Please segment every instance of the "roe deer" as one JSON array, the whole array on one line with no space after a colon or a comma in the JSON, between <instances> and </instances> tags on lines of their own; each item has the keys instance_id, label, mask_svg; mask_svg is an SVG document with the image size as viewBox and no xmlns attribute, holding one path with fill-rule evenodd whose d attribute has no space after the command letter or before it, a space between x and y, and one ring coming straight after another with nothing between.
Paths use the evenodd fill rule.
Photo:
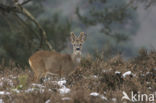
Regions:
<instances>
[{"instance_id":1,"label":"roe deer","mask_svg":"<svg viewBox=\"0 0 156 103\"><path fill-rule=\"evenodd\" d=\"M44 77L48 74L59 74L61 77L61 75L66 76L72 71L73 71L76 66L80 63L81 59L82 44L83 44L86 39L86 35L82 31L78 37L72 32L71 33L71 37L70 35L71 42L73 46L73 54L71 55L65 54L61 54L57 52L53 51L46 51L42 50L38 51L32 55L29 59L29 64L34 73L34 79L37 81Z\"/></svg>"}]
</instances>

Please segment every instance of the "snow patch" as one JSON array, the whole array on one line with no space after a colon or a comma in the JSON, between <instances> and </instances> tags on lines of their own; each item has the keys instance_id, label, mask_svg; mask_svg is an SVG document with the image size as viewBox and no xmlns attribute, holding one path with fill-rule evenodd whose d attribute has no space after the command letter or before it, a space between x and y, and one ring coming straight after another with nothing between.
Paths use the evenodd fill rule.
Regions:
<instances>
[{"instance_id":1,"label":"snow patch","mask_svg":"<svg viewBox=\"0 0 156 103\"><path fill-rule=\"evenodd\" d=\"M105 70L107 69L101 71L103 72L104 72L104 73L112 71L112 68L109 69Z\"/></svg>"},{"instance_id":2,"label":"snow patch","mask_svg":"<svg viewBox=\"0 0 156 103\"><path fill-rule=\"evenodd\" d=\"M16 76L10 75L9 76L10 78L14 79L18 78Z\"/></svg>"},{"instance_id":3,"label":"snow patch","mask_svg":"<svg viewBox=\"0 0 156 103\"><path fill-rule=\"evenodd\" d=\"M123 75L124 79L125 77L132 74L132 72L130 71L128 71L124 73Z\"/></svg>"},{"instance_id":4,"label":"snow patch","mask_svg":"<svg viewBox=\"0 0 156 103\"><path fill-rule=\"evenodd\" d=\"M146 72L146 75L150 74L150 72Z\"/></svg>"},{"instance_id":5,"label":"snow patch","mask_svg":"<svg viewBox=\"0 0 156 103\"><path fill-rule=\"evenodd\" d=\"M29 93L34 91L34 88L28 88L28 89L24 91L27 93Z\"/></svg>"},{"instance_id":6,"label":"snow patch","mask_svg":"<svg viewBox=\"0 0 156 103\"><path fill-rule=\"evenodd\" d=\"M1 86L3 86L3 82L7 82L8 85L13 86L13 81L10 79L2 77L0 80L1 82Z\"/></svg>"},{"instance_id":7,"label":"snow patch","mask_svg":"<svg viewBox=\"0 0 156 103\"><path fill-rule=\"evenodd\" d=\"M46 90L42 89L39 89L41 94L42 93Z\"/></svg>"},{"instance_id":8,"label":"snow patch","mask_svg":"<svg viewBox=\"0 0 156 103\"><path fill-rule=\"evenodd\" d=\"M121 74L121 72L117 71L115 71L115 74Z\"/></svg>"},{"instance_id":9,"label":"snow patch","mask_svg":"<svg viewBox=\"0 0 156 103\"><path fill-rule=\"evenodd\" d=\"M112 101L115 102L118 100L116 98L112 98Z\"/></svg>"},{"instance_id":10,"label":"snow patch","mask_svg":"<svg viewBox=\"0 0 156 103\"><path fill-rule=\"evenodd\" d=\"M145 83L150 84L152 82L147 82Z\"/></svg>"},{"instance_id":11,"label":"snow patch","mask_svg":"<svg viewBox=\"0 0 156 103\"><path fill-rule=\"evenodd\" d=\"M66 82L66 80L64 78L57 82L57 83L61 88L59 90L60 94L64 95L65 94L69 93L70 91L70 89L65 86Z\"/></svg>"},{"instance_id":12,"label":"snow patch","mask_svg":"<svg viewBox=\"0 0 156 103\"><path fill-rule=\"evenodd\" d=\"M1 91L0 90L0 95L10 95L10 93L9 92ZM1 102L0 101L0 103L1 103Z\"/></svg>"},{"instance_id":13,"label":"snow patch","mask_svg":"<svg viewBox=\"0 0 156 103\"><path fill-rule=\"evenodd\" d=\"M61 99L63 100L70 100L72 99L68 97L64 97L64 98Z\"/></svg>"},{"instance_id":14,"label":"snow patch","mask_svg":"<svg viewBox=\"0 0 156 103\"><path fill-rule=\"evenodd\" d=\"M101 99L106 100L108 99L104 96L102 95L101 95L100 94Z\"/></svg>"},{"instance_id":15,"label":"snow patch","mask_svg":"<svg viewBox=\"0 0 156 103\"><path fill-rule=\"evenodd\" d=\"M0 99L0 103L4 103L2 99Z\"/></svg>"},{"instance_id":16,"label":"snow patch","mask_svg":"<svg viewBox=\"0 0 156 103\"><path fill-rule=\"evenodd\" d=\"M19 93L21 92L17 89L13 89L11 90L17 93Z\"/></svg>"},{"instance_id":17,"label":"snow patch","mask_svg":"<svg viewBox=\"0 0 156 103\"><path fill-rule=\"evenodd\" d=\"M151 90L153 88L149 87L147 88Z\"/></svg>"},{"instance_id":18,"label":"snow patch","mask_svg":"<svg viewBox=\"0 0 156 103\"><path fill-rule=\"evenodd\" d=\"M59 82L58 80L58 84L60 87L65 85L63 84L66 84L66 80L60 80Z\"/></svg>"},{"instance_id":19,"label":"snow patch","mask_svg":"<svg viewBox=\"0 0 156 103\"><path fill-rule=\"evenodd\" d=\"M40 84L37 84L33 83L32 86L35 86L40 88L44 88L46 87Z\"/></svg>"},{"instance_id":20,"label":"snow patch","mask_svg":"<svg viewBox=\"0 0 156 103\"><path fill-rule=\"evenodd\" d=\"M60 94L66 94L70 92L70 89L65 87L64 85L63 87L59 89Z\"/></svg>"},{"instance_id":21,"label":"snow patch","mask_svg":"<svg viewBox=\"0 0 156 103\"><path fill-rule=\"evenodd\" d=\"M50 103L51 102L49 98L45 103Z\"/></svg>"},{"instance_id":22,"label":"snow patch","mask_svg":"<svg viewBox=\"0 0 156 103\"><path fill-rule=\"evenodd\" d=\"M103 95L100 95L100 94L96 92L94 92L90 93L91 96L95 96L95 97L99 96L101 99L106 100L108 99Z\"/></svg>"},{"instance_id":23,"label":"snow patch","mask_svg":"<svg viewBox=\"0 0 156 103\"><path fill-rule=\"evenodd\" d=\"M99 93L95 92L90 93L91 96L99 96Z\"/></svg>"},{"instance_id":24,"label":"snow patch","mask_svg":"<svg viewBox=\"0 0 156 103\"><path fill-rule=\"evenodd\" d=\"M98 78L98 76L96 75L91 76L94 78Z\"/></svg>"}]
</instances>

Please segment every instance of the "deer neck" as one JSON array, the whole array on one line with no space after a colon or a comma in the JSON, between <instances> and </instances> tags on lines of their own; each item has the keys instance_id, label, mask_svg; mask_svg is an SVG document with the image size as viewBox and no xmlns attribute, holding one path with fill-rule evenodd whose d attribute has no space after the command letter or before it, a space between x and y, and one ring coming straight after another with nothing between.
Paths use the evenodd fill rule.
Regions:
<instances>
[{"instance_id":1,"label":"deer neck","mask_svg":"<svg viewBox=\"0 0 156 103\"><path fill-rule=\"evenodd\" d=\"M75 63L79 64L81 60L81 52L79 51L74 51L72 55L72 58Z\"/></svg>"}]
</instances>

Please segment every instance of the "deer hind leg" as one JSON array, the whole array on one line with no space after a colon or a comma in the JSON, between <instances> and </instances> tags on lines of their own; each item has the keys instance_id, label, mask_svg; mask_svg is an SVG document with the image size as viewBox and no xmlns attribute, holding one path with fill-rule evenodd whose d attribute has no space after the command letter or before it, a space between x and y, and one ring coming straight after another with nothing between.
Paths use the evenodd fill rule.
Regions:
<instances>
[{"instance_id":1,"label":"deer hind leg","mask_svg":"<svg viewBox=\"0 0 156 103\"><path fill-rule=\"evenodd\" d=\"M34 75L34 79L36 83L37 81L37 84L40 80L40 74L38 73Z\"/></svg>"},{"instance_id":2,"label":"deer hind leg","mask_svg":"<svg viewBox=\"0 0 156 103\"><path fill-rule=\"evenodd\" d=\"M45 73L43 72L44 73L40 73L38 77L38 80L41 82L39 83L43 83L45 78Z\"/></svg>"},{"instance_id":3,"label":"deer hind leg","mask_svg":"<svg viewBox=\"0 0 156 103\"><path fill-rule=\"evenodd\" d=\"M62 78L62 74L63 70L62 72L62 66L60 66L58 70L59 78Z\"/></svg>"},{"instance_id":4,"label":"deer hind leg","mask_svg":"<svg viewBox=\"0 0 156 103\"><path fill-rule=\"evenodd\" d=\"M57 74L49 72L46 72L45 77L47 77L49 75L53 76L57 76Z\"/></svg>"},{"instance_id":5,"label":"deer hind leg","mask_svg":"<svg viewBox=\"0 0 156 103\"><path fill-rule=\"evenodd\" d=\"M34 72L34 74L33 81L37 82L38 81L37 76Z\"/></svg>"},{"instance_id":6,"label":"deer hind leg","mask_svg":"<svg viewBox=\"0 0 156 103\"><path fill-rule=\"evenodd\" d=\"M50 76L50 80L57 77L59 75L54 73L48 72L45 73L45 78L49 80L49 76Z\"/></svg>"},{"instance_id":7,"label":"deer hind leg","mask_svg":"<svg viewBox=\"0 0 156 103\"><path fill-rule=\"evenodd\" d=\"M33 71L33 80L34 82L38 82L39 78L39 73L37 71Z\"/></svg>"},{"instance_id":8,"label":"deer hind leg","mask_svg":"<svg viewBox=\"0 0 156 103\"><path fill-rule=\"evenodd\" d=\"M40 78L38 78L41 84L42 82L43 84L45 77L46 73L46 69L44 61L43 60L39 63L41 64L39 68L39 74L40 72L39 77Z\"/></svg>"},{"instance_id":9,"label":"deer hind leg","mask_svg":"<svg viewBox=\"0 0 156 103\"><path fill-rule=\"evenodd\" d=\"M59 74L60 78L62 78L62 69L60 69Z\"/></svg>"},{"instance_id":10,"label":"deer hind leg","mask_svg":"<svg viewBox=\"0 0 156 103\"><path fill-rule=\"evenodd\" d=\"M36 82L37 82L37 76L38 78L37 73L36 71L35 73L35 68L33 64L32 66L32 63L30 59L29 60L29 64L31 68L33 71L33 76L32 80Z\"/></svg>"}]
</instances>

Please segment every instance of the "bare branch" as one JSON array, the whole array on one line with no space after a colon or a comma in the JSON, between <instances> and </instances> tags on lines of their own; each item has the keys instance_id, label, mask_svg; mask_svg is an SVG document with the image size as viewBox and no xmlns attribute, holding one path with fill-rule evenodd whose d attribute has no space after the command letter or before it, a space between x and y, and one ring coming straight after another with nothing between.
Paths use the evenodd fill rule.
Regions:
<instances>
[{"instance_id":1,"label":"bare branch","mask_svg":"<svg viewBox=\"0 0 156 103\"><path fill-rule=\"evenodd\" d=\"M9 13L10 12L19 12L19 10L17 8L17 7L12 6L14 7L3 5L4 4L0 4L0 11Z\"/></svg>"},{"instance_id":2,"label":"bare branch","mask_svg":"<svg viewBox=\"0 0 156 103\"><path fill-rule=\"evenodd\" d=\"M24 5L31 1L32 0L27 0L22 3L19 5Z\"/></svg>"},{"instance_id":3,"label":"bare branch","mask_svg":"<svg viewBox=\"0 0 156 103\"><path fill-rule=\"evenodd\" d=\"M1 4L0 5L0 11L9 13L10 12L20 13L21 14L25 16L35 24L39 30L41 38L40 44L40 48L41 48L43 44L43 40L44 40L46 45L47 45L50 50L54 50L53 49L51 45L47 39L47 36L45 31L42 27L36 20L28 10L21 6L23 5L20 4L19 5L18 0L14 0L15 4L16 5L12 7ZM27 0L27 2L29 1L31 0ZM25 5L26 1L25 3L23 2L22 4L24 3Z\"/></svg>"}]
</instances>

